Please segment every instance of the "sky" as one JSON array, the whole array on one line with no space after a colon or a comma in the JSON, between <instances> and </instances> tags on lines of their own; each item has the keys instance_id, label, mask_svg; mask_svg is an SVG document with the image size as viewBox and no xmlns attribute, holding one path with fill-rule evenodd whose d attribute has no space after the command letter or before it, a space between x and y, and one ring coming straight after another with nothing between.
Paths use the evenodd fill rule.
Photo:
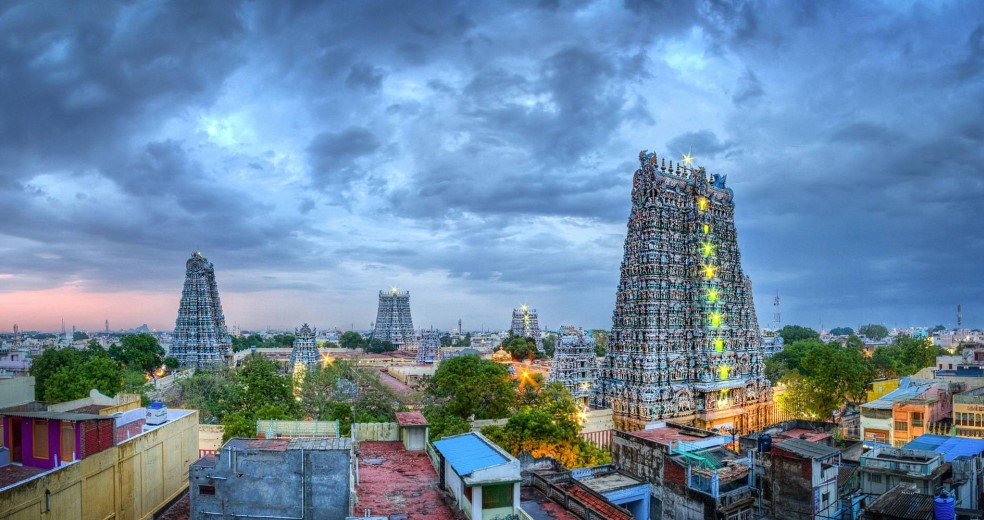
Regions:
<instances>
[{"instance_id":1,"label":"sky","mask_svg":"<svg viewBox=\"0 0 984 520\"><path fill-rule=\"evenodd\" d=\"M374 320L378 290L409 289L415 326L507 329L512 308L526 303L539 311L541 326L610 327L637 155L644 148L671 159L689 152L711 172L726 174L733 192L744 272L752 277L760 324L773 323L773 298L781 294L782 322L826 328L872 322L899 327L956 323L956 304L963 304L964 325L983 327L984 237L979 210L984 182L984 4L973 2L540 1L506 2L154 2L27 2L0 3L0 331L70 327L94 330L137 327L174 328L187 257L199 250L214 264L227 324L250 329L314 326L364 329Z\"/></svg>"}]
</instances>

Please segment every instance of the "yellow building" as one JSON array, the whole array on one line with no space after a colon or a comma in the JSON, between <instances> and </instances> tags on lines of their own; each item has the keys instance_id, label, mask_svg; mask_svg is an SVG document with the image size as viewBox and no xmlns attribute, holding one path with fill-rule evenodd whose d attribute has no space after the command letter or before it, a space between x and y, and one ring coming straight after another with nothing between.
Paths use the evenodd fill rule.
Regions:
<instances>
[{"instance_id":1,"label":"yellow building","mask_svg":"<svg viewBox=\"0 0 984 520\"><path fill-rule=\"evenodd\" d=\"M125 413L116 419L113 446L78 460L63 463L51 470L30 473L31 468L13 464L0 468L0 487L0 520L55 519L149 519L164 506L181 494L188 486L188 466L198 458L198 412L194 410L167 410L167 421L158 426L144 425L145 412L142 408ZM9 483L20 475L27 476Z\"/></svg>"},{"instance_id":2,"label":"yellow building","mask_svg":"<svg viewBox=\"0 0 984 520\"><path fill-rule=\"evenodd\" d=\"M870 383L867 393L867 398L865 402L871 402L876 400L895 390L899 387L899 378L894 379L888 379L876 380Z\"/></svg>"},{"instance_id":3,"label":"yellow building","mask_svg":"<svg viewBox=\"0 0 984 520\"><path fill-rule=\"evenodd\" d=\"M953 401L953 425L957 436L967 437L984 438L984 388L978 388L955 395Z\"/></svg>"}]
</instances>

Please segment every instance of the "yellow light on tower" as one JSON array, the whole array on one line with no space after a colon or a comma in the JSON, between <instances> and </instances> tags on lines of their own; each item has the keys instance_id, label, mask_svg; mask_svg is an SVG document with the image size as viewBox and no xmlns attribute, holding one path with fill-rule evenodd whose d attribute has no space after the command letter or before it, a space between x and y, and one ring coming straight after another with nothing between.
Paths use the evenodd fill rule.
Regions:
<instances>
[{"instance_id":1,"label":"yellow light on tower","mask_svg":"<svg viewBox=\"0 0 984 520\"><path fill-rule=\"evenodd\" d=\"M710 302L716 302L718 298L720 292L716 289L709 289L707 293L707 297Z\"/></svg>"},{"instance_id":2,"label":"yellow light on tower","mask_svg":"<svg viewBox=\"0 0 984 520\"><path fill-rule=\"evenodd\" d=\"M715 350L719 353L723 351L724 345L724 340L719 338L718 338L714 340L714 344Z\"/></svg>"},{"instance_id":3,"label":"yellow light on tower","mask_svg":"<svg viewBox=\"0 0 984 520\"><path fill-rule=\"evenodd\" d=\"M705 223L705 224L702 225L703 232L705 235L710 234L710 225Z\"/></svg>"},{"instance_id":4,"label":"yellow light on tower","mask_svg":"<svg viewBox=\"0 0 984 520\"><path fill-rule=\"evenodd\" d=\"M698 209L703 212L707 210L708 204L708 199L705 197L699 197L697 201L698 205Z\"/></svg>"},{"instance_id":5,"label":"yellow light on tower","mask_svg":"<svg viewBox=\"0 0 984 520\"><path fill-rule=\"evenodd\" d=\"M714 312L710 315L711 323L712 327L717 328L722 325L722 317L721 313Z\"/></svg>"},{"instance_id":6,"label":"yellow light on tower","mask_svg":"<svg viewBox=\"0 0 984 520\"><path fill-rule=\"evenodd\" d=\"M719 367L720 379L723 380L727 380L730 368L726 365L722 365Z\"/></svg>"},{"instance_id":7,"label":"yellow light on tower","mask_svg":"<svg viewBox=\"0 0 984 520\"><path fill-rule=\"evenodd\" d=\"M714 247L712 243L708 242L704 242L702 245L702 252L704 257L708 257L709 256L713 253Z\"/></svg>"},{"instance_id":8,"label":"yellow light on tower","mask_svg":"<svg viewBox=\"0 0 984 520\"><path fill-rule=\"evenodd\" d=\"M716 271L716 267L712 265L708 264L703 266L703 268L706 279L710 279L714 278Z\"/></svg>"}]
</instances>

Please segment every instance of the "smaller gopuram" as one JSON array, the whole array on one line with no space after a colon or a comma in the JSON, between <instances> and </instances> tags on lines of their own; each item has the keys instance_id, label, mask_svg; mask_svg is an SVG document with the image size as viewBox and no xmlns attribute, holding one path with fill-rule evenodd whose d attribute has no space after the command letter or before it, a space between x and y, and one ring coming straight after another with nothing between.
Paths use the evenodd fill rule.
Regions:
<instances>
[{"instance_id":1,"label":"smaller gopuram","mask_svg":"<svg viewBox=\"0 0 984 520\"><path fill-rule=\"evenodd\" d=\"M321 359L320 353L315 339L316 329L312 329L306 322L301 328L295 330L295 339L292 347L289 366L291 372L297 370L301 365L308 369L315 368Z\"/></svg>"},{"instance_id":2,"label":"smaller gopuram","mask_svg":"<svg viewBox=\"0 0 984 520\"><path fill-rule=\"evenodd\" d=\"M524 303L521 307L513 310L512 317L511 331L513 335L517 336L533 338L538 352L543 352L542 339L538 322L538 318L537 311L528 307Z\"/></svg>"},{"instance_id":3,"label":"smaller gopuram","mask_svg":"<svg viewBox=\"0 0 984 520\"><path fill-rule=\"evenodd\" d=\"M417 364L430 364L437 363L440 359L440 339L438 333L433 330L422 330L420 344L417 351L416 360Z\"/></svg>"},{"instance_id":4,"label":"smaller gopuram","mask_svg":"<svg viewBox=\"0 0 984 520\"><path fill-rule=\"evenodd\" d=\"M597 375L596 357L593 340L583 329L572 326L562 326L551 364L550 374L548 380L562 382L580 404L588 404Z\"/></svg>"}]
</instances>

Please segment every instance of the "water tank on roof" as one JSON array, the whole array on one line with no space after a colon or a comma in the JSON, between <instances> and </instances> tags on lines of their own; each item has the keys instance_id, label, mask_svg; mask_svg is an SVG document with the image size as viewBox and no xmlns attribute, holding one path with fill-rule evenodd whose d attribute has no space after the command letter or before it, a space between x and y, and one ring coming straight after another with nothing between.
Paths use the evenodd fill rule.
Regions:
<instances>
[{"instance_id":1,"label":"water tank on roof","mask_svg":"<svg viewBox=\"0 0 984 520\"><path fill-rule=\"evenodd\" d=\"M772 441L772 436L768 434L761 434L758 439L758 449L760 453L767 453L771 451Z\"/></svg>"},{"instance_id":2,"label":"water tank on roof","mask_svg":"<svg viewBox=\"0 0 984 520\"><path fill-rule=\"evenodd\" d=\"M167 407L162 403L154 400L146 409L146 413L145 424L150 425L159 425L165 423L167 420Z\"/></svg>"},{"instance_id":3,"label":"water tank on roof","mask_svg":"<svg viewBox=\"0 0 984 520\"><path fill-rule=\"evenodd\" d=\"M956 518L955 509L955 500L952 494L944 494L934 497L934 518L937 520L953 520Z\"/></svg>"}]
</instances>

